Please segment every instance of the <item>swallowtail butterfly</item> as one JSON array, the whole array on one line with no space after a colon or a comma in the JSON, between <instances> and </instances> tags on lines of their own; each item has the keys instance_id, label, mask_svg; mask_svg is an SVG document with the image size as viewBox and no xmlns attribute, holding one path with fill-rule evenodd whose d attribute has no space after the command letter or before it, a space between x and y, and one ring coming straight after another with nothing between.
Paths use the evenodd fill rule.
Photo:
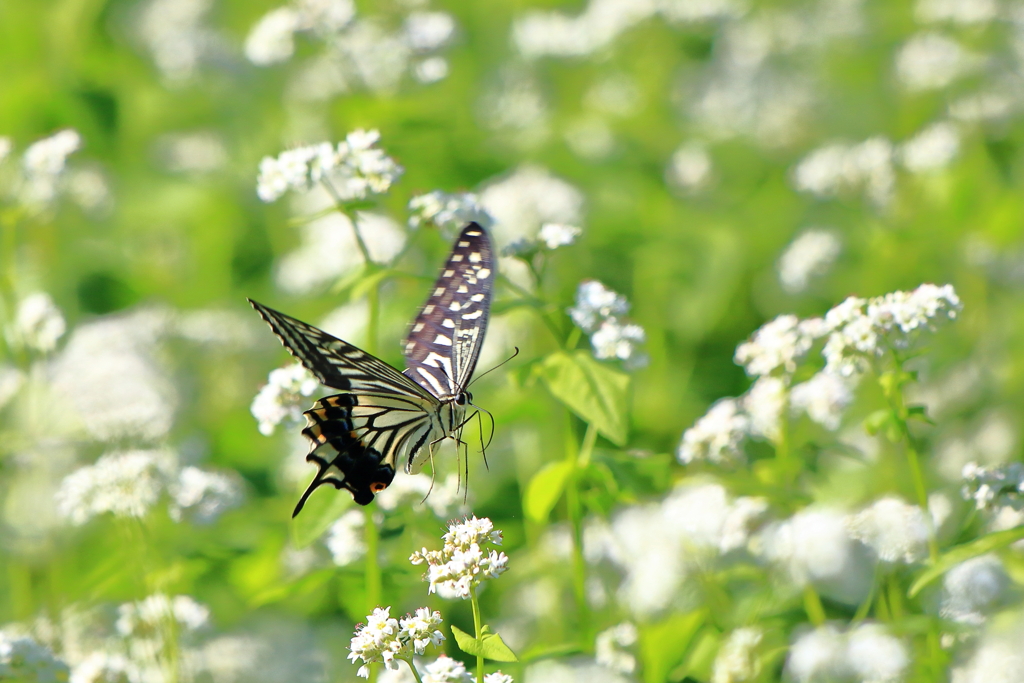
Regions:
<instances>
[{"instance_id":1,"label":"swallowtail butterfly","mask_svg":"<svg viewBox=\"0 0 1024 683\"><path fill-rule=\"evenodd\" d=\"M317 465L319 471L301 497L292 515L297 515L312 492L324 483L349 490L357 504L367 505L392 482L398 465L402 463L407 473L418 471L430 456L435 445L446 438L455 438L465 419L466 405L473 399L467 389L481 350L487 325L494 277L492 247L486 231L474 222L463 228L431 293L415 320L403 346L407 367L402 373L368 353L323 331L250 300L287 349L324 385L340 392L317 401L305 414L307 424L302 432L312 443L306 460Z\"/></svg>"}]
</instances>

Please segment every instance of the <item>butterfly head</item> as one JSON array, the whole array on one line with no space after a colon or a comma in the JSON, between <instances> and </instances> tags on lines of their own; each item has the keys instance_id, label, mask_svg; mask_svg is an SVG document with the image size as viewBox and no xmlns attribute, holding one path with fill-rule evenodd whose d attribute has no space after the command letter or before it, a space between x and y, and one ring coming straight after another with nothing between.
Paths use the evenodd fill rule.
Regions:
<instances>
[{"instance_id":1,"label":"butterfly head","mask_svg":"<svg viewBox=\"0 0 1024 683\"><path fill-rule=\"evenodd\" d=\"M460 406L464 406L472 403L473 397L472 392L464 391L455 396L455 403Z\"/></svg>"}]
</instances>

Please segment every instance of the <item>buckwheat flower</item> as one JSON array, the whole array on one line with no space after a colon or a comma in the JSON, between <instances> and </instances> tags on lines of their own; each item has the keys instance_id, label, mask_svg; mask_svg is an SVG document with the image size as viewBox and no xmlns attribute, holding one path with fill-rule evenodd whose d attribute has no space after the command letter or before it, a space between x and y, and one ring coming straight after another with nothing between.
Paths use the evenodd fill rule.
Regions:
<instances>
[{"instance_id":1,"label":"buckwheat flower","mask_svg":"<svg viewBox=\"0 0 1024 683\"><path fill-rule=\"evenodd\" d=\"M460 230L467 222L476 222L487 227L493 223L493 219L486 210L480 205L478 196L471 193L446 193L438 190L429 193L415 196L409 201L408 208L410 212L409 225L413 229L425 224L431 224L448 231Z\"/></svg>"},{"instance_id":2,"label":"buckwheat flower","mask_svg":"<svg viewBox=\"0 0 1024 683\"><path fill-rule=\"evenodd\" d=\"M986 612L990 611L1000 602L1009 583L1009 579L1000 559L991 553L961 563L946 573L943 583L943 591L940 610L941 616L963 624L980 625L985 621Z\"/></svg>"},{"instance_id":3,"label":"buckwheat flower","mask_svg":"<svg viewBox=\"0 0 1024 683\"><path fill-rule=\"evenodd\" d=\"M260 66L266 66L288 60L294 53L294 33L300 28L300 15L293 7L285 6L272 10L263 16L251 30L245 40L244 51L247 58L253 63Z\"/></svg>"},{"instance_id":4,"label":"buckwheat flower","mask_svg":"<svg viewBox=\"0 0 1024 683\"><path fill-rule=\"evenodd\" d=\"M369 663L383 662L386 667L393 670L398 668L396 656L402 654L409 655L407 649L399 638L400 628L398 620L390 617L390 607L374 609L373 613L367 617L367 624L358 626L351 641L348 659L354 663L361 659L364 663L357 672L358 677L369 678Z\"/></svg>"},{"instance_id":5,"label":"buckwheat flower","mask_svg":"<svg viewBox=\"0 0 1024 683\"><path fill-rule=\"evenodd\" d=\"M635 645L638 640L638 631L633 623L626 621L600 632L595 638L595 661L599 664L617 672L628 675L634 672L636 668L636 657L626 649Z\"/></svg>"},{"instance_id":6,"label":"buckwheat flower","mask_svg":"<svg viewBox=\"0 0 1024 683\"><path fill-rule=\"evenodd\" d=\"M443 536L444 544L440 551L429 551L425 548L412 554L409 561L415 565L426 564L428 569L425 579L430 582L429 592L436 592L464 599L469 598L474 589L487 579L496 578L507 570L508 558L504 553L485 547L502 545L501 531L493 529L490 519L474 517L463 522L453 522L449 524L447 533Z\"/></svg>"},{"instance_id":7,"label":"buckwheat flower","mask_svg":"<svg viewBox=\"0 0 1024 683\"><path fill-rule=\"evenodd\" d=\"M835 510L808 508L797 513L788 520L771 525L762 536L765 556L785 570L793 582L800 586L810 583L840 580L853 569L854 557L853 541L847 528L845 516Z\"/></svg>"},{"instance_id":8,"label":"buckwheat flower","mask_svg":"<svg viewBox=\"0 0 1024 683\"><path fill-rule=\"evenodd\" d=\"M1001 9L996 0L918 0L915 5L915 17L919 22L928 23L948 22L965 25L972 25L982 24L996 19L999 15Z\"/></svg>"},{"instance_id":9,"label":"buckwheat flower","mask_svg":"<svg viewBox=\"0 0 1024 683\"><path fill-rule=\"evenodd\" d=\"M812 152L797 164L793 172L793 183L797 190L825 198L842 194L862 192L875 206L885 206L891 198L895 181L893 165L894 150L891 142L883 137L874 137L854 145L832 143Z\"/></svg>"},{"instance_id":10,"label":"buckwheat flower","mask_svg":"<svg viewBox=\"0 0 1024 683\"><path fill-rule=\"evenodd\" d=\"M735 362L743 367L749 376L762 376L780 372L791 373L795 371L797 363L808 351L821 331L817 325L800 321L795 315L780 315L757 330L751 338L737 347L734 358Z\"/></svg>"},{"instance_id":11,"label":"buckwheat flower","mask_svg":"<svg viewBox=\"0 0 1024 683\"><path fill-rule=\"evenodd\" d=\"M250 411L259 423L259 431L266 436L272 435L278 425L283 422L298 423L301 419L304 405L310 403L306 400L319 388L319 383L300 363L295 363L269 372L267 385L263 386L254 399Z\"/></svg>"},{"instance_id":12,"label":"buckwheat flower","mask_svg":"<svg viewBox=\"0 0 1024 683\"><path fill-rule=\"evenodd\" d=\"M221 473L206 471L193 466L185 466L178 474L177 481L170 485L170 490L172 502L169 511L171 518L178 522L186 516L198 524L208 524L213 522L223 513L240 505L242 501L242 490L236 478Z\"/></svg>"},{"instance_id":13,"label":"buckwheat flower","mask_svg":"<svg viewBox=\"0 0 1024 683\"><path fill-rule=\"evenodd\" d=\"M365 517L362 510L355 509L348 511L329 527L325 541L324 542L331 554L335 565L340 566L350 565L365 555L366 547L364 536Z\"/></svg>"},{"instance_id":14,"label":"buckwheat flower","mask_svg":"<svg viewBox=\"0 0 1024 683\"><path fill-rule=\"evenodd\" d=\"M769 505L766 499L758 497L740 497L734 501L728 510L722 523L719 535L719 551L724 554L729 552L747 547L752 536L765 522L769 509Z\"/></svg>"},{"instance_id":15,"label":"buckwheat flower","mask_svg":"<svg viewBox=\"0 0 1024 683\"><path fill-rule=\"evenodd\" d=\"M625 297L607 288L597 280L584 280L578 287L576 295L576 305L567 311L575 324L586 332L591 333L596 331L601 322L609 318L625 315L629 309L629 304Z\"/></svg>"},{"instance_id":16,"label":"buckwheat flower","mask_svg":"<svg viewBox=\"0 0 1024 683\"><path fill-rule=\"evenodd\" d=\"M105 454L95 464L78 469L63 480L55 496L58 512L77 526L85 523L94 517L110 512L117 517L143 517L159 499L175 472L174 455L167 450L135 450Z\"/></svg>"},{"instance_id":17,"label":"buckwheat flower","mask_svg":"<svg viewBox=\"0 0 1024 683\"><path fill-rule=\"evenodd\" d=\"M514 680L511 675L505 674L500 671L496 671L492 673L485 674L484 679L484 683L514 683Z\"/></svg>"},{"instance_id":18,"label":"buckwheat flower","mask_svg":"<svg viewBox=\"0 0 1024 683\"><path fill-rule=\"evenodd\" d=\"M726 640L720 647L713 664L711 683L738 683L755 680L762 670L760 654L758 649L764 638L764 632L759 627L741 627L731 632Z\"/></svg>"},{"instance_id":19,"label":"buckwheat flower","mask_svg":"<svg viewBox=\"0 0 1024 683\"><path fill-rule=\"evenodd\" d=\"M30 637L19 637L0 630L0 680L14 680L29 683L65 683L69 677L69 670L66 664L55 656L53 652Z\"/></svg>"},{"instance_id":20,"label":"buckwheat flower","mask_svg":"<svg viewBox=\"0 0 1024 683\"><path fill-rule=\"evenodd\" d=\"M800 411L806 412L809 418L829 430L834 431L840 426L842 416L853 400L853 393L850 380L830 372L823 371L817 373L810 379L793 387L790 393L790 406L794 413Z\"/></svg>"},{"instance_id":21,"label":"buckwheat flower","mask_svg":"<svg viewBox=\"0 0 1024 683\"><path fill-rule=\"evenodd\" d=\"M868 683L898 683L905 678L910 662L910 657L902 641L888 633L881 624L860 624L848 634L847 650L846 655L849 667L858 680Z\"/></svg>"},{"instance_id":22,"label":"buckwheat flower","mask_svg":"<svg viewBox=\"0 0 1024 683\"><path fill-rule=\"evenodd\" d=\"M804 291L812 278L826 273L839 255L841 248L841 242L834 231L822 229L809 229L800 234L787 248L777 261L777 269L782 286L787 292L794 293Z\"/></svg>"},{"instance_id":23,"label":"buckwheat flower","mask_svg":"<svg viewBox=\"0 0 1024 683\"><path fill-rule=\"evenodd\" d=\"M665 179L673 187L685 192L694 192L708 186L712 173L712 161L704 146L696 143L688 143L677 149L673 154L667 166L665 173Z\"/></svg>"},{"instance_id":24,"label":"buckwheat flower","mask_svg":"<svg viewBox=\"0 0 1024 683\"><path fill-rule=\"evenodd\" d=\"M78 132L72 129L65 129L47 138L37 141L27 148L23 156L23 166L26 173L29 177L58 176L65 168L67 157L81 147L82 140Z\"/></svg>"},{"instance_id":25,"label":"buckwheat flower","mask_svg":"<svg viewBox=\"0 0 1024 683\"><path fill-rule=\"evenodd\" d=\"M963 486L961 490L964 500L973 500L978 510L993 510L1003 507L1009 507L1017 511L1024 508L1024 465L1018 462L1013 462L991 467L980 466L975 462L968 462L962 469Z\"/></svg>"},{"instance_id":26,"label":"buckwheat flower","mask_svg":"<svg viewBox=\"0 0 1024 683\"><path fill-rule=\"evenodd\" d=\"M434 83L443 79L449 74L449 63L445 58L438 56L432 56L415 63L413 70L414 77L420 82L426 84Z\"/></svg>"},{"instance_id":27,"label":"buckwheat flower","mask_svg":"<svg viewBox=\"0 0 1024 683\"><path fill-rule=\"evenodd\" d=\"M979 64L979 58L969 53L957 42L940 34L928 32L912 36L897 53L895 66L897 77L908 90L917 91L943 88L962 76L975 70Z\"/></svg>"},{"instance_id":28,"label":"buckwheat flower","mask_svg":"<svg viewBox=\"0 0 1024 683\"><path fill-rule=\"evenodd\" d=\"M923 560L927 555L927 543L932 534L931 527L924 513L919 507L908 504L896 497L883 497L864 510L848 518L847 523L852 537L862 542L871 548L880 560L890 563L902 562L909 564Z\"/></svg>"},{"instance_id":29,"label":"buckwheat flower","mask_svg":"<svg viewBox=\"0 0 1024 683\"><path fill-rule=\"evenodd\" d=\"M595 357L599 359L615 359L622 360L628 369L635 369L645 366L648 361L647 355L640 350L638 346L645 342L645 333L642 327L636 324L622 324L617 318L606 318L591 336L591 342Z\"/></svg>"},{"instance_id":30,"label":"buckwheat flower","mask_svg":"<svg viewBox=\"0 0 1024 683\"><path fill-rule=\"evenodd\" d=\"M781 421L787 402L787 386L784 380L777 377L767 376L759 378L745 395L739 399L742 405L743 410L749 418L749 431L753 435L774 441L780 436Z\"/></svg>"},{"instance_id":31,"label":"buckwheat flower","mask_svg":"<svg viewBox=\"0 0 1024 683\"><path fill-rule=\"evenodd\" d=\"M713 464L738 464L746 459L742 446L743 439L750 433L750 419L742 410L736 399L726 398L715 403L704 416L697 421L694 426L685 431L680 445L677 451L677 458L683 465L699 461L707 461Z\"/></svg>"},{"instance_id":32,"label":"buckwheat flower","mask_svg":"<svg viewBox=\"0 0 1024 683\"><path fill-rule=\"evenodd\" d=\"M24 384L26 375L12 365L4 364L0 366L0 409L7 405L10 400L14 397Z\"/></svg>"},{"instance_id":33,"label":"buckwheat flower","mask_svg":"<svg viewBox=\"0 0 1024 683\"><path fill-rule=\"evenodd\" d=\"M422 683L471 683L475 679L465 668L464 664L441 654L437 660L424 668Z\"/></svg>"},{"instance_id":34,"label":"buckwheat flower","mask_svg":"<svg viewBox=\"0 0 1024 683\"><path fill-rule=\"evenodd\" d=\"M582 224L584 196L579 189L541 167L523 165L513 173L488 182L480 191L480 203L494 219L493 233L497 244L503 246L522 237L533 238L544 223L578 225ZM539 93L531 92L537 88L532 82L515 79L515 84L509 86L512 92L503 93L495 104L496 116L508 118L506 127L524 131L541 126L545 115L543 101L532 103L531 98L540 98Z\"/></svg>"},{"instance_id":35,"label":"buckwheat flower","mask_svg":"<svg viewBox=\"0 0 1024 683\"><path fill-rule=\"evenodd\" d=\"M18 305L12 327L8 331L8 339L16 345L46 353L54 350L58 341L67 328L63 315L50 296L43 292L37 292L24 297Z\"/></svg>"},{"instance_id":36,"label":"buckwheat flower","mask_svg":"<svg viewBox=\"0 0 1024 683\"><path fill-rule=\"evenodd\" d=\"M69 683L128 683L138 676L137 666L122 654L100 650L90 653L85 659L73 666L70 676Z\"/></svg>"},{"instance_id":37,"label":"buckwheat flower","mask_svg":"<svg viewBox=\"0 0 1024 683\"><path fill-rule=\"evenodd\" d=\"M955 319L962 306L951 284L940 287L930 284L922 284L912 292L895 291L871 300L868 304L867 314L874 326L881 332L889 333L897 330L906 335L920 329L935 329L936 318ZM908 341L905 337L895 336L889 340L898 347L906 346Z\"/></svg>"},{"instance_id":38,"label":"buckwheat flower","mask_svg":"<svg viewBox=\"0 0 1024 683\"><path fill-rule=\"evenodd\" d=\"M386 489L377 496L375 502L381 509L389 512L403 506L410 505L417 510L422 509L421 503L432 511L436 517L447 520L457 515L463 506L463 497L459 492L458 474L450 473L443 480L433 481L431 476L426 474L409 475L397 479Z\"/></svg>"},{"instance_id":39,"label":"buckwheat flower","mask_svg":"<svg viewBox=\"0 0 1024 683\"><path fill-rule=\"evenodd\" d=\"M538 233L538 238L549 250L553 250L559 247L573 244L578 237L582 234L582 230L575 226L557 223L544 223L541 227Z\"/></svg>"},{"instance_id":40,"label":"buckwheat flower","mask_svg":"<svg viewBox=\"0 0 1024 683\"><path fill-rule=\"evenodd\" d=\"M187 595L178 595L171 598L164 594L158 593L136 602L122 604L119 608L117 621L115 627L118 633L125 638L149 637L163 632L168 622L173 622L180 633L193 633L209 626L210 612L208 608Z\"/></svg>"},{"instance_id":41,"label":"buckwheat flower","mask_svg":"<svg viewBox=\"0 0 1024 683\"><path fill-rule=\"evenodd\" d=\"M409 14L404 23L406 41L413 50L419 52L427 52L438 49L447 43L454 35L456 24L452 16L446 12L428 11L417 11Z\"/></svg>"},{"instance_id":42,"label":"buckwheat flower","mask_svg":"<svg viewBox=\"0 0 1024 683\"><path fill-rule=\"evenodd\" d=\"M785 672L790 679L799 683L814 683L818 681L844 680L850 673L846 650L846 639L834 625L828 624L799 636L790 647L785 666Z\"/></svg>"},{"instance_id":43,"label":"buckwheat flower","mask_svg":"<svg viewBox=\"0 0 1024 683\"><path fill-rule=\"evenodd\" d=\"M928 127L903 144L900 149L900 158L905 168L912 173L926 173L939 170L949 165L958 154L960 145L960 137L954 124L947 122L939 122Z\"/></svg>"},{"instance_id":44,"label":"buckwheat flower","mask_svg":"<svg viewBox=\"0 0 1024 683\"><path fill-rule=\"evenodd\" d=\"M411 641L414 652L421 655L425 653L425 648L429 645L438 646L446 639L439 629L442 622L441 614L437 611L431 612L427 607L417 608L413 615L408 615L400 620L400 637Z\"/></svg>"}]
</instances>

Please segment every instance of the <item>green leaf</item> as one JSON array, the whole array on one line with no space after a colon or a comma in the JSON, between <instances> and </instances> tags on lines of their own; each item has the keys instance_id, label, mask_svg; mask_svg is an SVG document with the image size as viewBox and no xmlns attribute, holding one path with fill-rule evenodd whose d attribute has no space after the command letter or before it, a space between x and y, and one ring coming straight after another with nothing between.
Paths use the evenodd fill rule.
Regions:
<instances>
[{"instance_id":1,"label":"green leaf","mask_svg":"<svg viewBox=\"0 0 1024 683\"><path fill-rule=\"evenodd\" d=\"M873 436L883 429L891 418L891 412L885 408L872 413L865 418L863 423L866 431Z\"/></svg>"},{"instance_id":2,"label":"green leaf","mask_svg":"<svg viewBox=\"0 0 1024 683\"><path fill-rule=\"evenodd\" d=\"M960 563L986 553L997 550L1024 538L1024 525L1010 529L996 532L981 537L970 542L955 546L941 555L934 565L924 570L913 583L908 592L909 597L913 598L927 585Z\"/></svg>"},{"instance_id":3,"label":"green leaf","mask_svg":"<svg viewBox=\"0 0 1024 683\"><path fill-rule=\"evenodd\" d=\"M640 634L640 652L642 657L644 678L645 683L660 683L668 679L668 674L681 662L689 649L695 636L707 617L706 611L702 609L681 615L673 615L660 622L642 627Z\"/></svg>"},{"instance_id":4,"label":"green leaf","mask_svg":"<svg viewBox=\"0 0 1024 683\"><path fill-rule=\"evenodd\" d=\"M583 420L591 424L603 435L617 445L625 445L628 430L627 419L627 394L629 383L628 375L596 360L587 351L578 351L571 354L559 351L550 355L541 363L540 372L551 393Z\"/></svg>"},{"instance_id":5,"label":"green leaf","mask_svg":"<svg viewBox=\"0 0 1024 683\"><path fill-rule=\"evenodd\" d=\"M527 486L524 497L523 508L528 518L535 522L543 524L563 493L567 481L572 471L572 463L565 461L558 461L547 464L534 475Z\"/></svg>"},{"instance_id":6,"label":"green leaf","mask_svg":"<svg viewBox=\"0 0 1024 683\"><path fill-rule=\"evenodd\" d=\"M499 634L491 633L488 626L483 626L481 638L477 639L452 624L451 630L460 649L467 654L475 656L482 656L486 659L502 662L515 662L519 661L515 654L502 640Z\"/></svg>"},{"instance_id":7,"label":"green leaf","mask_svg":"<svg viewBox=\"0 0 1024 683\"><path fill-rule=\"evenodd\" d=\"M912 405L907 407L907 419L914 419L922 421L932 425L936 423L928 416L926 406L920 405Z\"/></svg>"},{"instance_id":8,"label":"green leaf","mask_svg":"<svg viewBox=\"0 0 1024 683\"><path fill-rule=\"evenodd\" d=\"M325 493L318 495L318 491L308 498L304 507L299 515L291 519L290 528L292 540L295 547L300 549L308 546L318 540L329 527L347 510L352 507L353 503L350 497L343 492L340 494L330 487L322 487Z\"/></svg>"}]
</instances>

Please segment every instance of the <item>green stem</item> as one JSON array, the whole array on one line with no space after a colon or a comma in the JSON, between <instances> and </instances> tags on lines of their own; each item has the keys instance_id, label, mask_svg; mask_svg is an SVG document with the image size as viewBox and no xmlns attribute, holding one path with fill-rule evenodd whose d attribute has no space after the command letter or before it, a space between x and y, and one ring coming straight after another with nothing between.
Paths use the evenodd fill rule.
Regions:
<instances>
[{"instance_id":1,"label":"green stem","mask_svg":"<svg viewBox=\"0 0 1024 683\"><path fill-rule=\"evenodd\" d=\"M376 347L379 335L380 313L380 308L379 283L372 286L367 294L368 304L367 330L366 337L365 349L368 353L376 355L377 351Z\"/></svg>"},{"instance_id":2,"label":"green stem","mask_svg":"<svg viewBox=\"0 0 1024 683\"><path fill-rule=\"evenodd\" d=\"M423 683L420 675L413 663L412 659L405 660L409 667L417 683Z\"/></svg>"},{"instance_id":3,"label":"green stem","mask_svg":"<svg viewBox=\"0 0 1024 683\"><path fill-rule=\"evenodd\" d=\"M804 607L809 619L814 626L818 627L825 623L826 619L826 615L818 593L809 582L804 589Z\"/></svg>"},{"instance_id":4,"label":"green stem","mask_svg":"<svg viewBox=\"0 0 1024 683\"><path fill-rule=\"evenodd\" d=\"M557 325L543 309L547 306L546 302L519 286L504 274L499 274L499 277L506 286L517 294L523 299L531 304L530 308L535 311L542 321L552 334L558 344L561 345L563 335Z\"/></svg>"},{"instance_id":5,"label":"green stem","mask_svg":"<svg viewBox=\"0 0 1024 683\"><path fill-rule=\"evenodd\" d=\"M359 249L367 267L371 267L374 263L371 258L367 247L359 231L355 217L350 217L350 220L355 238ZM337 211L343 215L349 216L345 208L345 203L330 182L325 178L321 180L323 185L335 202Z\"/></svg>"},{"instance_id":6,"label":"green stem","mask_svg":"<svg viewBox=\"0 0 1024 683\"><path fill-rule=\"evenodd\" d=\"M566 489L567 512L570 520L572 535L573 574L574 594L578 611L581 639L584 649L591 642L589 605L587 601L586 588L587 571L585 558L583 552L583 512L579 492L579 474L581 469L589 465L597 435L597 431L593 424L589 424L581 445L577 451L570 430L569 437L570 445L567 449L567 458L571 468Z\"/></svg>"},{"instance_id":7,"label":"green stem","mask_svg":"<svg viewBox=\"0 0 1024 683\"><path fill-rule=\"evenodd\" d=\"M475 590L471 585L470 590L470 596L474 622L475 637L479 643L483 635L481 614L478 600ZM476 656L477 664L477 683L483 683L484 673L484 658L481 654Z\"/></svg>"},{"instance_id":8,"label":"green stem","mask_svg":"<svg viewBox=\"0 0 1024 683\"><path fill-rule=\"evenodd\" d=\"M366 552L364 569L366 592L366 600L367 614L371 614L375 608L379 606L382 593L382 582L381 569L379 563L379 532L373 518L374 514L372 507L368 506L363 509L364 513L364 540L366 547Z\"/></svg>"},{"instance_id":9,"label":"green stem","mask_svg":"<svg viewBox=\"0 0 1024 683\"><path fill-rule=\"evenodd\" d=\"M582 335L582 329L574 325L565 344L565 348L568 350L572 350L576 348Z\"/></svg>"},{"instance_id":10,"label":"green stem","mask_svg":"<svg viewBox=\"0 0 1024 683\"><path fill-rule=\"evenodd\" d=\"M787 391L779 416L779 431L775 446L776 459L782 474L784 483L788 486L792 484L797 471L791 457L789 420L789 397Z\"/></svg>"}]
</instances>

